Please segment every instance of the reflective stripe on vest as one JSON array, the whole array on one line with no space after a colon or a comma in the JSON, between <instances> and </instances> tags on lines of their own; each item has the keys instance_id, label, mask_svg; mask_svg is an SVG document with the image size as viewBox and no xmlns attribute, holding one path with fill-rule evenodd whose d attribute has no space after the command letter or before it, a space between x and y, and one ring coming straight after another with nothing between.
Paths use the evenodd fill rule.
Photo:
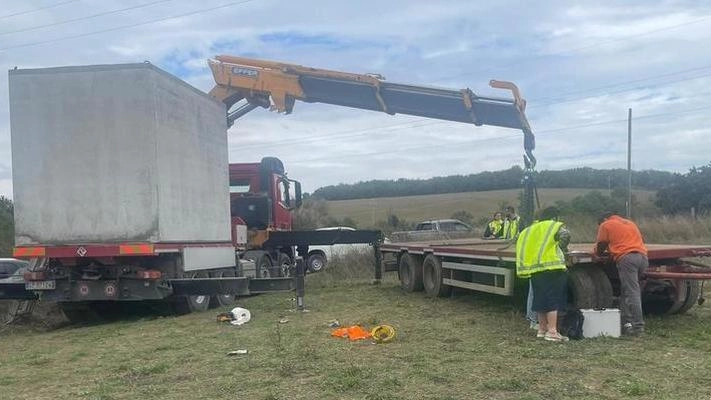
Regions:
<instances>
[{"instance_id":1,"label":"reflective stripe on vest","mask_svg":"<svg viewBox=\"0 0 711 400\"><path fill-rule=\"evenodd\" d=\"M517 216L515 219L511 220L507 219L504 221L503 238L506 239L513 239L518 235L519 231L519 227L520 217Z\"/></svg>"},{"instance_id":2,"label":"reflective stripe on vest","mask_svg":"<svg viewBox=\"0 0 711 400\"><path fill-rule=\"evenodd\" d=\"M516 272L518 277L530 277L532 274L544 271L566 269L566 265L565 256L555 240L555 235L564 223L548 220L535 223L521 232L517 241L516 250Z\"/></svg>"}]
</instances>

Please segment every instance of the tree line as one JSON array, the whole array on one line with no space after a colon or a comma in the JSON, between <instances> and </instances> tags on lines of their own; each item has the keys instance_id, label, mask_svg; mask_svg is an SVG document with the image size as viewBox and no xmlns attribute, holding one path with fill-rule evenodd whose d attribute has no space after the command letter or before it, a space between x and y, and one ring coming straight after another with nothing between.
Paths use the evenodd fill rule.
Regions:
<instances>
[{"instance_id":1,"label":"tree line","mask_svg":"<svg viewBox=\"0 0 711 400\"><path fill-rule=\"evenodd\" d=\"M318 189L312 193L313 197L326 200L342 200L368 198L391 197L481 191L513 189L520 188L524 170L519 165L505 170L484 172L466 175L455 175L425 179L372 180L351 184L343 184L326 186ZM574 188L607 189L625 188L627 184L627 171L623 169L574 168L560 171L539 171L534 176L539 188ZM678 174L664 171L646 170L644 171L633 171L632 181L636 189L659 190L676 182Z\"/></svg>"}]
</instances>

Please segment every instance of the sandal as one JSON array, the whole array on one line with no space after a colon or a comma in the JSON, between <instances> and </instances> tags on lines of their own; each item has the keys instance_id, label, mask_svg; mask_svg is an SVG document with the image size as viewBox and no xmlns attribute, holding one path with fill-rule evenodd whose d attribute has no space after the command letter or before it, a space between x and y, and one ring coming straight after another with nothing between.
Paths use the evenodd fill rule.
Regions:
<instances>
[{"instance_id":1,"label":"sandal","mask_svg":"<svg viewBox=\"0 0 711 400\"><path fill-rule=\"evenodd\" d=\"M563 336L559 333L557 332L553 334L546 332L544 336L545 341L560 342L565 342L569 341L569 337Z\"/></svg>"}]
</instances>

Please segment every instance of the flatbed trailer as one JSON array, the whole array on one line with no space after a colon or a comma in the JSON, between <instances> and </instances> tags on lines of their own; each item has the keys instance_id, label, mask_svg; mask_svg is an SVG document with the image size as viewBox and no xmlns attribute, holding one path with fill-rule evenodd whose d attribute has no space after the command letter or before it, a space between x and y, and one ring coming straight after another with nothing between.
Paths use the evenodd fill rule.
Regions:
<instances>
[{"instance_id":1,"label":"flatbed trailer","mask_svg":"<svg viewBox=\"0 0 711 400\"><path fill-rule=\"evenodd\" d=\"M445 297L450 295L453 287L507 296L524 293L528 287L527 281L516 277L515 271L516 259L515 243L503 240L488 240L472 238L441 241L429 241L390 243L380 245L383 271L397 271L402 289L409 291L424 291L427 296ZM711 279L711 267L696 260L700 257L711 257L711 245L692 245L648 244L649 267L642 281L644 309L648 312L665 314L684 313L703 298L702 281ZM595 257L592 252L593 244L570 244L567 259L569 278L569 302L577 308L609 308L616 305L620 290L619 279L614 263L610 259ZM376 266L376 280L382 271Z\"/></svg>"}]
</instances>

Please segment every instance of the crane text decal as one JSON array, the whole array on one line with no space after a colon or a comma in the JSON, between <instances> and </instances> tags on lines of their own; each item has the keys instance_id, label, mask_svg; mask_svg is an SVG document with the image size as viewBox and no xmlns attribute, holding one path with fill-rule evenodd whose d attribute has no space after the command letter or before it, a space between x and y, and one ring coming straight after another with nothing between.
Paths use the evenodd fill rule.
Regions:
<instances>
[{"instance_id":1,"label":"crane text decal","mask_svg":"<svg viewBox=\"0 0 711 400\"><path fill-rule=\"evenodd\" d=\"M232 73L238 75L246 76L247 77L256 78L258 75L258 71L252 69L240 67L233 67L232 69Z\"/></svg>"}]
</instances>

